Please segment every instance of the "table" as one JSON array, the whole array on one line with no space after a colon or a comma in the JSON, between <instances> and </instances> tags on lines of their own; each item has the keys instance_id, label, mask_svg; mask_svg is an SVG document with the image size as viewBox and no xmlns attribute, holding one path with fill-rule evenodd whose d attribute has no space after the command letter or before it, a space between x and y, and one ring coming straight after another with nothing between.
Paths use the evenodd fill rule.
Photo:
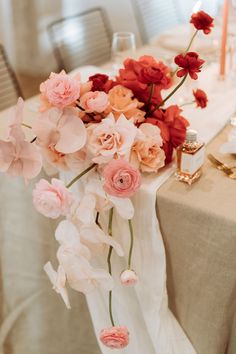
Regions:
<instances>
[{"instance_id":1,"label":"table","mask_svg":"<svg viewBox=\"0 0 236 354\"><path fill-rule=\"evenodd\" d=\"M201 180L191 187L187 187L171 178L159 189L157 200L157 210L166 249L167 263L167 276L170 305L177 318L194 345L199 354L232 354L236 352L236 345L233 333L235 326L234 316L235 308L235 289L234 280L235 262L233 258L234 252L235 223L234 219L235 202L233 196L235 189L235 182L228 179L218 171L206 163L205 172ZM78 343L71 344L77 337L79 327L77 319L80 309L76 307L76 311L69 314L62 307L60 301L56 300L56 295L50 291L50 286L42 272L42 266L48 258L54 251L55 245L53 239L48 239L53 226L48 224L48 220L43 219L33 211L27 214L27 208L32 208L30 197L30 190L25 194L22 184L1 180L3 200L9 199L2 213L2 221L8 216L8 227L3 228L4 241L5 247L3 251L13 255L16 251L21 257L16 263L12 263L8 256L4 258L4 285L1 290L6 302L2 308L1 317L5 320L13 309L33 292L36 296L32 300L33 307L29 308L27 313L22 312L21 321L9 323L14 327L9 327L10 334L3 347L10 346L13 354L25 353L26 347L30 348L30 354L49 353L58 354L58 349L69 354L73 354L79 350ZM27 224L16 230L21 237L17 240L14 226L9 234L9 224L18 225L20 219L15 215L29 215ZM139 54L151 54L161 56L161 49L155 46L145 46L139 50ZM22 343L21 335L25 327L30 334L34 333L28 343ZM223 139L225 131L208 146L216 154L219 139ZM56 336L52 339L50 335L52 321L56 312L60 315L61 323L54 321L53 332ZM32 243L32 230L41 229L43 224L44 233L43 244L39 248L38 244L42 241L40 232L34 232L34 238ZM30 272L26 272L33 261L37 266L31 270L38 275L32 282ZM24 289L20 292L22 285L19 275L24 272L27 274ZM27 250L28 258L24 256L24 252L19 252L20 247L25 247L30 240ZM231 206L230 213L222 202L222 195ZM17 201L25 200L23 209L20 201L15 208L11 207ZM29 107L38 98L33 98L26 103ZM76 299L78 295L74 293L72 305L76 306ZM16 264L19 269L18 278L14 275ZM29 121L35 114L27 110ZM200 221L202 226L201 235L197 234ZM39 313L43 307L45 311L39 321ZM13 281L17 294L11 293ZM5 116L7 112L0 112L0 121ZM38 325L36 333L32 325L35 321ZM45 291L44 295L37 292L41 289ZM228 236L222 240L223 231ZM40 331L41 341L37 335L37 330ZM65 339L58 344L58 337ZM214 289L219 292L216 299ZM14 237L15 243L11 242L10 237ZM180 227L176 228L176 219ZM195 291L200 288L201 294ZM47 304L49 293L51 298ZM212 181L218 181L216 186ZM85 348L83 354L89 349ZM14 218L10 213L14 212ZM46 344L50 343L50 349ZM89 342L93 340L90 336ZM9 188L11 193L9 198Z\"/></svg>"},{"instance_id":2,"label":"table","mask_svg":"<svg viewBox=\"0 0 236 354\"><path fill-rule=\"evenodd\" d=\"M171 308L199 354L236 354L236 259L235 255L236 243L236 183L214 167L207 159L203 171L202 179L190 186L177 182L173 176L160 188L157 194L157 213L160 223L166 249L167 265L167 283ZM236 165L236 156L217 154L220 144L226 140L229 128L227 127L207 146L207 151L232 165Z\"/></svg>"}]
</instances>

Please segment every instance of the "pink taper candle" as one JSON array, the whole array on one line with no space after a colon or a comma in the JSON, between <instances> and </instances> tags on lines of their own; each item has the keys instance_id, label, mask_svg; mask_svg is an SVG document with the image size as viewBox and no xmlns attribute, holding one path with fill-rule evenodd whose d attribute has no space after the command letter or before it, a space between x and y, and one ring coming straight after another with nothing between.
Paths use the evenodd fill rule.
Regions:
<instances>
[{"instance_id":1,"label":"pink taper candle","mask_svg":"<svg viewBox=\"0 0 236 354\"><path fill-rule=\"evenodd\" d=\"M221 46L220 65L220 77L223 78L225 77L226 57L227 43L228 19L229 11L229 0L224 0L223 15L222 34Z\"/></svg>"}]
</instances>

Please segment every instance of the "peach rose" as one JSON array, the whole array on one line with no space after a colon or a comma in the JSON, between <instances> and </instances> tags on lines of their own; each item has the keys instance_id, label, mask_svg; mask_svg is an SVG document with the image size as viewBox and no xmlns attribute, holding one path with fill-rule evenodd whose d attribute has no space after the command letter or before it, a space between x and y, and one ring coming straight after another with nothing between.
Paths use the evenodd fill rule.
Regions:
<instances>
[{"instance_id":1,"label":"peach rose","mask_svg":"<svg viewBox=\"0 0 236 354\"><path fill-rule=\"evenodd\" d=\"M124 271L123 271L120 276L120 280L122 285L129 286L134 286L138 281L138 277L136 273L132 270L128 269Z\"/></svg>"},{"instance_id":2,"label":"peach rose","mask_svg":"<svg viewBox=\"0 0 236 354\"><path fill-rule=\"evenodd\" d=\"M115 326L108 329L104 329L101 331L100 338L101 342L106 346L112 349L121 349L126 347L129 343L129 333L127 327L123 326L124 327L119 326Z\"/></svg>"},{"instance_id":3,"label":"peach rose","mask_svg":"<svg viewBox=\"0 0 236 354\"><path fill-rule=\"evenodd\" d=\"M69 211L74 198L71 192L67 189L62 181L57 179L53 178L51 184L47 181L45 179L41 179L36 185L33 191L33 202L36 210L45 216L53 219L57 218L61 215L66 215Z\"/></svg>"},{"instance_id":4,"label":"peach rose","mask_svg":"<svg viewBox=\"0 0 236 354\"><path fill-rule=\"evenodd\" d=\"M129 89L121 85L117 85L110 90L108 94L109 98L110 105L108 108L109 111L112 111L116 119L123 113L126 117L127 119L134 118L135 123L136 121L140 122L144 120L144 118L145 112L144 112L137 108L143 107L143 103L138 101L136 98L133 98L133 92Z\"/></svg>"},{"instance_id":5,"label":"peach rose","mask_svg":"<svg viewBox=\"0 0 236 354\"><path fill-rule=\"evenodd\" d=\"M115 119L112 113L106 118L99 123L92 124L87 128L88 140L87 146L89 154L92 155L92 161L96 163L105 163L109 161L114 157L118 157L129 156L131 148L138 133L138 130L131 121L127 120L124 115L121 115L117 121Z\"/></svg>"},{"instance_id":6,"label":"peach rose","mask_svg":"<svg viewBox=\"0 0 236 354\"><path fill-rule=\"evenodd\" d=\"M49 79L42 83L41 82L40 88L42 104L39 111L44 111L52 106L62 108L73 105L80 96L80 92L81 86L80 82L78 80L67 75L63 69L59 74L51 72Z\"/></svg>"},{"instance_id":7,"label":"peach rose","mask_svg":"<svg viewBox=\"0 0 236 354\"><path fill-rule=\"evenodd\" d=\"M106 109L109 103L108 96L105 92L99 91L91 91L86 93L81 97L80 102L80 104L85 110L88 113L96 112L101 113Z\"/></svg>"},{"instance_id":8,"label":"peach rose","mask_svg":"<svg viewBox=\"0 0 236 354\"><path fill-rule=\"evenodd\" d=\"M113 160L108 163L105 167L103 171L104 183L103 187L106 193L113 196L123 198L127 198L133 196L139 188L141 184L141 179L140 172L132 167L127 161L120 159L116 159L118 160Z\"/></svg>"},{"instance_id":9,"label":"peach rose","mask_svg":"<svg viewBox=\"0 0 236 354\"><path fill-rule=\"evenodd\" d=\"M143 138L135 142L132 148L131 162L135 167L139 167L142 172L157 172L159 168L164 167L165 157L165 152L161 149L162 143L162 139L160 133L160 129L156 126L149 123L145 123L140 126L140 130L143 134Z\"/></svg>"}]
</instances>

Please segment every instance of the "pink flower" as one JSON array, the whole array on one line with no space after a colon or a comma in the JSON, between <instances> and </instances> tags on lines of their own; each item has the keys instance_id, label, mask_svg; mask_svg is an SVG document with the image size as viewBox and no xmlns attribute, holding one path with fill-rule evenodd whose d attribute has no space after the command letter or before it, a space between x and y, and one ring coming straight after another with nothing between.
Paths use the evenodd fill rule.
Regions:
<instances>
[{"instance_id":1,"label":"pink flower","mask_svg":"<svg viewBox=\"0 0 236 354\"><path fill-rule=\"evenodd\" d=\"M112 327L107 329L103 329L100 334L100 339L103 344L108 347L112 349L122 349L126 347L129 343L129 333L127 327L115 326L117 327Z\"/></svg>"},{"instance_id":2,"label":"pink flower","mask_svg":"<svg viewBox=\"0 0 236 354\"><path fill-rule=\"evenodd\" d=\"M103 171L103 176L105 180L103 187L106 193L110 195L122 198L130 197L134 195L139 188L141 184L141 179L140 172L132 167L127 161L120 159L116 160L111 160L105 167Z\"/></svg>"},{"instance_id":3,"label":"pink flower","mask_svg":"<svg viewBox=\"0 0 236 354\"><path fill-rule=\"evenodd\" d=\"M80 104L85 110L88 113L96 112L101 113L106 109L109 104L108 96L105 92L99 91L91 91L86 93L81 97L80 102Z\"/></svg>"},{"instance_id":4,"label":"pink flower","mask_svg":"<svg viewBox=\"0 0 236 354\"><path fill-rule=\"evenodd\" d=\"M131 121L127 120L125 116L121 115L116 121L113 114L109 114L109 116L101 121L101 123L92 124L87 128L88 138L88 144L87 144L89 153L92 155L92 161L96 163L105 163L111 160L115 156L124 156L129 155L131 147L138 132L138 130Z\"/></svg>"},{"instance_id":5,"label":"pink flower","mask_svg":"<svg viewBox=\"0 0 236 354\"><path fill-rule=\"evenodd\" d=\"M51 73L49 79L44 82L40 85L41 98L43 103L40 110L43 111L51 106L62 108L73 105L80 96L80 91L81 85L79 80L72 78L66 74L64 70L59 73L60 74L55 73Z\"/></svg>"},{"instance_id":6,"label":"pink flower","mask_svg":"<svg viewBox=\"0 0 236 354\"><path fill-rule=\"evenodd\" d=\"M135 167L139 168L143 172L157 172L160 168L164 166L165 160L165 154L161 147L163 143L160 133L161 133L159 128L149 123L143 123L138 129L143 133L143 137L136 141L132 147L131 162Z\"/></svg>"},{"instance_id":7,"label":"pink flower","mask_svg":"<svg viewBox=\"0 0 236 354\"><path fill-rule=\"evenodd\" d=\"M13 110L13 114L9 128L8 135L6 141L0 140L0 171L4 172L13 177L18 176L23 176L26 180L31 179L37 176L41 169L42 165L42 161L41 156L36 146L35 146L29 142L25 141L25 136L23 131L21 125L23 119L23 115L24 101L21 99L19 99L17 105Z\"/></svg>"},{"instance_id":8,"label":"pink flower","mask_svg":"<svg viewBox=\"0 0 236 354\"><path fill-rule=\"evenodd\" d=\"M57 179L53 178L51 184L47 181L45 179L41 179L36 185L33 191L33 201L34 205L38 212L42 214L47 217L53 218L53 219L57 218L61 215L67 215L70 209L70 207L74 199L72 194L65 186L63 182Z\"/></svg>"},{"instance_id":9,"label":"pink flower","mask_svg":"<svg viewBox=\"0 0 236 354\"><path fill-rule=\"evenodd\" d=\"M128 269L121 273L120 278L122 285L129 286L134 286L138 281L138 277L136 273L132 270Z\"/></svg>"},{"instance_id":10,"label":"pink flower","mask_svg":"<svg viewBox=\"0 0 236 354\"><path fill-rule=\"evenodd\" d=\"M52 108L46 112L42 113L40 117L36 120L34 122L32 126L34 132L37 137L37 143L42 147L50 148L52 150L54 149L58 152L64 154L73 153L79 150L84 147L86 140L86 129L81 119L77 115L77 111L73 108L67 108L63 110L56 108Z\"/></svg>"}]
</instances>

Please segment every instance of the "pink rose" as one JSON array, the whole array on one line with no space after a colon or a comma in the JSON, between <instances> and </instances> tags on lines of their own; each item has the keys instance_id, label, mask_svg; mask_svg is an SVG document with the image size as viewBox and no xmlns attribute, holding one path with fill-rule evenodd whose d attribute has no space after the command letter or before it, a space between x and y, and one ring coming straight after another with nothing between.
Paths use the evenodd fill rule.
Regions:
<instances>
[{"instance_id":1,"label":"pink rose","mask_svg":"<svg viewBox=\"0 0 236 354\"><path fill-rule=\"evenodd\" d=\"M138 277L136 273L132 270L128 269L121 273L120 278L122 285L129 286L134 286L138 281Z\"/></svg>"},{"instance_id":2,"label":"pink rose","mask_svg":"<svg viewBox=\"0 0 236 354\"><path fill-rule=\"evenodd\" d=\"M127 327L115 326L117 327L112 327L108 329L104 329L101 331L100 338L101 342L106 346L112 349L121 349L126 347L129 343L129 333Z\"/></svg>"},{"instance_id":3,"label":"pink rose","mask_svg":"<svg viewBox=\"0 0 236 354\"><path fill-rule=\"evenodd\" d=\"M53 106L60 108L64 108L64 107L73 105L80 96L81 85L78 79L72 78L65 73L65 71L61 71L59 74L51 73L49 79L42 83L41 82L40 88L42 104L40 110L43 111Z\"/></svg>"},{"instance_id":4,"label":"pink rose","mask_svg":"<svg viewBox=\"0 0 236 354\"><path fill-rule=\"evenodd\" d=\"M149 123L144 123L138 128L143 133L143 137L135 142L132 148L131 161L132 165L138 168L143 172L157 172L159 168L163 167L165 162L165 153L161 147L163 143L160 133L160 129L156 126Z\"/></svg>"},{"instance_id":5,"label":"pink rose","mask_svg":"<svg viewBox=\"0 0 236 354\"><path fill-rule=\"evenodd\" d=\"M123 157L129 155L130 151L135 139L138 132L137 127L122 114L116 121L112 113L111 112L108 117L104 119L99 123L95 124L91 124L87 129L88 137L88 142L87 146L89 154L92 155L92 161L99 164L106 163L111 160L114 156L119 157Z\"/></svg>"},{"instance_id":6,"label":"pink rose","mask_svg":"<svg viewBox=\"0 0 236 354\"><path fill-rule=\"evenodd\" d=\"M125 160L117 159L118 160L113 160L108 163L105 167L103 171L103 176L105 180L103 187L106 193L110 195L118 197L125 198L133 196L140 186L141 184L141 176L139 171L135 169Z\"/></svg>"},{"instance_id":7,"label":"pink rose","mask_svg":"<svg viewBox=\"0 0 236 354\"><path fill-rule=\"evenodd\" d=\"M91 91L86 93L81 97L80 101L80 105L84 108L87 113L97 112L100 113L104 111L107 107L109 104L108 95L104 92L99 91L95 91L93 92Z\"/></svg>"},{"instance_id":8,"label":"pink rose","mask_svg":"<svg viewBox=\"0 0 236 354\"><path fill-rule=\"evenodd\" d=\"M42 214L47 217L53 218L53 219L57 218L61 215L66 215L69 211L71 205L74 199L72 194L65 186L63 182L57 179L53 178L51 184L47 181L45 179L41 179L36 185L33 191L33 201L34 205L38 212Z\"/></svg>"}]
</instances>

